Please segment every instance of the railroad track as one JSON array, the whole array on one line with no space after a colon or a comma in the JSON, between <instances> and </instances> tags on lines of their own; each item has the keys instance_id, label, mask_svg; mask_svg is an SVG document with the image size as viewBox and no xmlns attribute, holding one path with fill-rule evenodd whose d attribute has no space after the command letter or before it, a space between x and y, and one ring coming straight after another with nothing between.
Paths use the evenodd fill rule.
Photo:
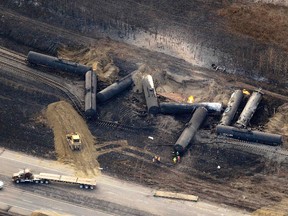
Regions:
<instances>
[{"instance_id":1,"label":"railroad track","mask_svg":"<svg viewBox=\"0 0 288 216\"><path fill-rule=\"evenodd\" d=\"M23 54L18 53L12 50L10 50L5 47L0 46L0 52L9 56L12 56L18 59L25 60L26 60L26 56Z\"/></svg>"},{"instance_id":2,"label":"railroad track","mask_svg":"<svg viewBox=\"0 0 288 216\"><path fill-rule=\"evenodd\" d=\"M67 99L71 102L73 106L79 114L83 117L85 117L84 112L84 104L80 98L70 92L69 88L65 86L62 82L55 80L55 78L51 78L48 74L42 73L31 68L27 68L25 60L21 59L20 59L16 56L11 55L10 54L8 58L3 54L2 49L0 49L1 51L0 57L1 55L0 61L0 65L2 65L6 67L11 69L18 74L25 75L25 77L29 77L33 79L43 83L53 88L61 91ZM11 61L13 61L18 58L17 62L19 62L23 65L22 67L18 67L11 63ZM4 60L6 59L10 59L8 60Z\"/></svg>"},{"instance_id":3,"label":"railroad track","mask_svg":"<svg viewBox=\"0 0 288 216\"><path fill-rule=\"evenodd\" d=\"M73 106L80 115L85 119L84 104L81 99L77 97L77 96L70 92L69 88L64 85L59 79L59 81L55 80L55 77L52 78L51 76L36 70L32 68L27 68L26 61L26 57L22 55L17 55L17 53L10 52L7 49L0 47L0 65L4 65L6 67L10 68L18 74L25 75L25 77L29 77L33 79L43 83L51 87L59 90L63 93L65 97L69 99ZM116 129L129 131L133 131L133 132L141 130L142 131L147 131L152 129L150 128L143 128L125 125L114 122L102 120L98 120L94 123L99 126L104 127L108 129ZM22 65L20 68L11 63L11 61L16 61ZM127 110L125 114L128 114Z\"/></svg>"},{"instance_id":4,"label":"railroad track","mask_svg":"<svg viewBox=\"0 0 288 216\"><path fill-rule=\"evenodd\" d=\"M115 122L110 121L102 120L97 119L96 124L96 125L110 129L115 129L124 130L132 132L136 132L141 130L142 131L150 131L154 129L150 127L138 127L130 126L123 124L122 124Z\"/></svg>"},{"instance_id":5,"label":"railroad track","mask_svg":"<svg viewBox=\"0 0 288 216\"><path fill-rule=\"evenodd\" d=\"M279 155L286 157L288 157L288 151L281 149L277 147L269 146L257 143L250 142L232 139L233 138L228 138L223 136L219 136L216 138L216 142L217 144L228 145L231 147L235 147L239 148L243 150L246 150L250 152L252 151L256 153L258 153L262 155L263 152L276 154Z\"/></svg>"}]
</instances>

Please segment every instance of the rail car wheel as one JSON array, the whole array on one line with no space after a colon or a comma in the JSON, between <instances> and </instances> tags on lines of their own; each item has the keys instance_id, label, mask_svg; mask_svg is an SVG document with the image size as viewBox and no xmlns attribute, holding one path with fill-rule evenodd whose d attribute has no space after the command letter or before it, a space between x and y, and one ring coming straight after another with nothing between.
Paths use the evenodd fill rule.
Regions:
<instances>
[{"instance_id":1,"label":"rail car wheel","mask_svg":"<svg viewBox=\"0 0 288 216\"><path fill-rule=\"evenodd\" d=\"M83 187L82 183L79 187L82 189Z\"/></svg>"}]
</instances>

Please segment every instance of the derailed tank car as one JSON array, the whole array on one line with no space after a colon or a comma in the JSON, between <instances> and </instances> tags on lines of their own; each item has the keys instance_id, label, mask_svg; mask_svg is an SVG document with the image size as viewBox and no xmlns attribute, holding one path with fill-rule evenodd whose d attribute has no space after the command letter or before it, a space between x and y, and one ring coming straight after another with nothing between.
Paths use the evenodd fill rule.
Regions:
<instances>
[{"instance_id":1,"label":"derailed tank car","mask_svg":"<svg viewBox=\"0 0 288 216\"><path fill-rule=\"evenodd\" d=\"M32 51L29 51L28 55L27 56L27 60L29 64L47 67L53 69L61 70L75 74L84 76L87 71L91 69L90 67L80 64L73 62L68 61L60 59L59 58L43 54Z\"/></svg>"},{"instance_id":2,"label":"derailed tank car","mask_svg":"<svg viewBox=\"0 0 288 216\"><path fill-rule=\"evenodd\" d=\"M136 71L135 71L130 74L129 74L118 81L114 83L97 93L96 98L97 96L97 101L101 103L105 102L117 95L119 94L128 88L134 83L132 77L132 76Z\"/></svg>"},{"instance_id":3,"label":"derailed tank car","mask_svg":"<svg viewBox=\"0 0 288 216\"><path fill-rule=\"evenodd\" d=\"M253 92L243 110L240 115L240 116L235 125L237 127L239 127L246 128L254 114L262 98L263 94L261 91L261 89L260 89L257 91Z\"/></svg>"},{"instance_id":4,"label":"derailed tank car","mask_svg":"<svg viewBox=\"0 0 288 216\"><path fill-rule=\"evenodd\" d=\"M157 97L152 76L151 75L147 75L143 77L142 82L143 89L146 101L146 102L148 113L155 114L157 114L159 111L159 106Z\"/></svg>"},{"instance_id":5,"label":"derailed tank car","mask_svg":"<svg viewBox=\"0 0 288 216\"><path fill-rule=\"evenodd\" d=\"M216 134L221 135L232 138L251 142L261 143L274 146L282 144L283 140L281 135L274 134L257 131L251 131L251 130L235 128L230 126L218 125L216 128Z\"/></svg>"},{"instance_id":6,"label":"derailed tank car","mask_svg":"<svg viewBox=\"0 0 288 216\"><path fill-rule=\"evenodd\" d=\"M93 71L89 70L85 75L85 114L87 118L91 118L95 117L97 113L96 106L96 100L97 82L97 77L95 73Z\"/></svg>"},{"instance_id":7,"label":"derailed tank car","mask_svg":"<svg viewBox=\"0 0 288 216\"><path fill-rule=\"evenodd\" d=\"M161 102L159 106L160 106L160 112L163 114L180 114L191 113L196 109L199 107L205 107L207 110L209 114L216 115L221 113L223 109L223 107L222 103L205 102L201 103L179 103L165 102Z\"/></svg>"},{"instance_id":8,"label":"derailed tank car","mask_svg":"<svg viewBox=\"0 0 288 216\"><path fill-rule=\"evenodd\" d=\"M223 113L222 118L220 122L220 125L231 125L232 122L234 118L240 104L242 100L243 96L243 94L241 90L237 90L233 92L230 98L226 108Z\"/></svg>"},{"instance_id":9,"label":"derailed tank car","mask_svg":"<svg viewBox=\"0 0 288 216\"><path fill-rule=\"evenodd\" d=\"M206 108L202 107L198 107L200 108L197 108L189 122L187 126L182 133L174 145L174 151L179 153L180 155L183 154L189 144L195 135L197 131L201 125L204 121L206 117L208 112Z\"/></svg>"}]
</instances>

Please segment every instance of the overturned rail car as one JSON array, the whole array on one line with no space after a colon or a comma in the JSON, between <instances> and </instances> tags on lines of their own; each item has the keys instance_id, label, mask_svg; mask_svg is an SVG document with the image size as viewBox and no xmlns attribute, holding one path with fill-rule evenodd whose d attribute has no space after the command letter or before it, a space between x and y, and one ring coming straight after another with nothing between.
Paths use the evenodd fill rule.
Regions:
<instances>
[{"instance_id":1,"label":"overturned rail car","mask_svg":"<svg viewBox=\"0 0 288 216\"><path fill-rule=\"evenodd\" d=\"M53 69L60 70L79 75L84 76L87 71L91 69L90 67L80 64L73 62L68 61L55 57L39 53L33 51L29 51L28 55L27 56L27 60L29 64L34 65L42 66L47 67Z\"/></svg>"},{"instance_id":2,"label":"overturned rail car","mask_svg":"<svg viewBox=\"0 0 288 216\"><path fill-rule=\"evenodd\" d=\"M155 114L157 114L159 111L159 105L156 93L154 86L154 84L153 79L151 75L147 75L143 77L142 82L143 89L146 101L146 102L148 113Z\"/></svg>"},{"instance_id":3,"label":"overturned rail car","mask_svg":"<svg viewBox=\"0 0 288 216\"><path fill-rule=\"evenodd\" d=\"M231 125L236 113L241 102L243 97L243 93L241 90L237 90L233 92L229 100L226 108L223 113L222 118L220 122L220 125Z\"/></svg>"},{"instance_id":4,"label":"overturned rail car","mask_svg":"<svg viewBox=\"0 0 288 216\"><path fill-rule=\"evenodd\" d=\"M138 70L136 70L126 76L122 78L118 81L110 85L104 89L97 93L96 97L98 102L103 103L114 97L130 87L130 86L134 84L134 82L132 76L133 74L137 73Z\"/></svg>"},{"instance_id":5,"label":"overturned rail car","mask_svg":"<svg viewBox=\"0 0 288 216\"><path fill-rule=\"evenodd\" d=\"M181 156L187 148L187 147L195 135L197 131L201 125L204 121L206 117L208 112L206 108L204 107L201 107L197 108L193 115L188 124L178 139L174 145L174 151L179 153Z\"/></svg>"},{"instance_id":6,"label":"overturned rail car","mask_svg":"<svg viewBox=\"0 0 288 216\"><path fill-rule=\"evenodd\" d=\"M205 107L207 110L209 115L210 114L214 114L216 115L221 113L223 109L223 107L222 103L205 102L201 103L183 103L161 102L159 106L160 106L160 112L163 114L180 114L191 113L196 109L200 107Z\"/></svg>"},{"instance_id":7,"label":"overturned rail car","mask_svg":"<svg viewBox=\"0 0 288 216\"><path fill-rule=\"evenodd\" d=\"M85 75L85 114L86 118L93 118L95 117L97 113L96 100L97 82L97 77L95 73L93 71L89 70Z\"/></svg>"},{"instance_id":8,"label":"overturned rail car","mask_svg":"<svg viewBox=\"0 0 288 216\"><path fill-rule=\"evenodd\" d=\"M254 114L262 98L263 94L261 91L261 89L257 90L259 91L254 91L250 97L248 101L240 115L240 116L235 125L237 127L242 128L246 128Z\"/></svg>"},{"instance_id":9,"label":"overturned rail car","mask_svg":"<svg viewBox=\"0 0 288 216\"><path fill-rule=\"evenodd\" d=\"M276 146L282 144L283 140L281 135L274 134L257 131L252 131L247 129L243 129L237 128L230 126L219 125L216 127L216 131L217 135L221 135L232 138L246 141L260 143L268 145Z\"/></svg>"}]
</instances>

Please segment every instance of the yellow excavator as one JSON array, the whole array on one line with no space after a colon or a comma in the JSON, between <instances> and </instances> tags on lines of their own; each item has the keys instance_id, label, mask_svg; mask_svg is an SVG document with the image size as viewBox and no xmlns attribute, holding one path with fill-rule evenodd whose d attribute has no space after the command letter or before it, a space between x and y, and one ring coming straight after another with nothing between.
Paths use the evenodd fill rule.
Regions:
<instances>
[{"instance_id":1,"label":"yellow excavator","mask_svg":"<svg viewBox=\"0 0 288 216\"><path fill-rule=\"evenodd\" d=\"M82 146L82 144L80 136L77 132L72 132L74 133L70 133L66 135L66 139L70 148L74 151L75 150L81 150Z\"/></svg>"}]
</instances>

